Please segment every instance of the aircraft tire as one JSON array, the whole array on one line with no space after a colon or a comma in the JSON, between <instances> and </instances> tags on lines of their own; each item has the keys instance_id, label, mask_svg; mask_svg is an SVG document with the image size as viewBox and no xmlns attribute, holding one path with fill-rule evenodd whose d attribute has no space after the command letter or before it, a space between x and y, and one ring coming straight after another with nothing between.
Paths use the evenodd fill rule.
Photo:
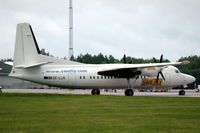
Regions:
<instances>
[{"instance_id":1,"label":"aircraft tire","mask_svg":"<svg viewBox=\"0 0 200 133\"><path fill-rule=\"evenodd\" d=\"M180 90L179 93L179 95L185 95L185 91L184 90Z\"/></svg>"},{"instance_id":2,"label":"aircraft tire","mask_svg":"<svg viewBox=\"0 0 200 133\"><path fill-rule=\"evenodd\" d=\"M134 91L131 89L126 89L125 92L125 96L133 96L134 95Z\"/></svg>"},{"instance_id":3,"label":"aircraft tire","mask_svg":"<svg viewBox=\"0 0 200 133\"><path fill-rule=\"evenodd\" d=\"M96 94L99 95L100 95L100 90L98 89L96 89Z\"/></svg>"},{"instance_id":4,"label":"aircraft tire","mask_svg":"<svg viewBox=\"0 0 200 133\"><path fill-rule=\"evenodd\" d=\"M98 89L92 89L91 92L92 95L100 95L100 90Z\"/></svg>"}]
</instances>

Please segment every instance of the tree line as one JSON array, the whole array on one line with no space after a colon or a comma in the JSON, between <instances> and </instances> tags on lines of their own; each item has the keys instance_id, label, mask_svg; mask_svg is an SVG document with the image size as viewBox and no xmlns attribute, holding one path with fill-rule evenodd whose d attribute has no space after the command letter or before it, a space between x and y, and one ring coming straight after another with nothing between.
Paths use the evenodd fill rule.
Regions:
<instances>
[{"instance_id":1,"label":"tree line","mask_svg":"<svg viewBox=\"0 0 200 133\"><path fill-rule=\"evenodd\" d=\"M106 56L108 55L102 55L104 54L100 53L97 55L93 55L86 53L88 54L83 55L83 54L78 55L77 57L72 59L74 61L75 61L88 64L103 64L120 63L134 64L147 63L155 63L155 60L152 58L150 59L137 58L129 56L124 55L124 56L121 57L123 58L118 59L112 56L113 55ZM164 59L163 62L169 62L169 60L168 59ZM159 61L160 60L156 60L158 63Z\"/></svg>"}]
</instances>

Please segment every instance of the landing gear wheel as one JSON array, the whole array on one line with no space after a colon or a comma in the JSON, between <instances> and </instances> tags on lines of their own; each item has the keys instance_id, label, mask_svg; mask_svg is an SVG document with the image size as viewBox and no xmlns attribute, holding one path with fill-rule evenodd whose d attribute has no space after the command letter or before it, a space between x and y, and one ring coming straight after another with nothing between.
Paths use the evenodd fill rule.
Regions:
<instances>
[{"instance_id":1,"label":"landing gear wheel","mask_svg":"<svg viewBox=\"0 0 200 133\"><path fill-rule=\"evenodd\" d=\"M92 89L91 94L94 95L100 95L100 90L98 89Z\"/></svg>"},{"instance_id":2,"label":"landing gear wheel","mask_svg":"<svg viewBox=\"0 0 200 133\"><path fill-rule=\"evenodd\" d=\"M134 95L134 91L131 89L126 89L125 92L125 96L133 96Z\"/></svg>"},{"instance_id":3,"label":"landing gear wheel","mask_svg":"<svg viewBox=\"0 0 200 133\"><path fill-rule=\"evenodd\" d=\"M185 95L185 91L184 90L180 90L179 93L179 95Z\"/></svg>"}]
</instances>

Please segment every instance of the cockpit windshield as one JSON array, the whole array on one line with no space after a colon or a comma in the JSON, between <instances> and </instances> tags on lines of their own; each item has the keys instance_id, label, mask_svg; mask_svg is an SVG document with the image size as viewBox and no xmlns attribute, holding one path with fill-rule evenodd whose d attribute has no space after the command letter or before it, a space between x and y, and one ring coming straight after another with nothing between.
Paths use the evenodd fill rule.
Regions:
<instances>
[{"instance_id":1,"label":"cockpit windshield","mask_svg":"<svg viewBox=\"0 0 200 133\"><path fill-rule=\"evenodd\" d=\"M176 73L180 73L180 72L177 68L175 71Z\"/></svg>"}]
</instances>

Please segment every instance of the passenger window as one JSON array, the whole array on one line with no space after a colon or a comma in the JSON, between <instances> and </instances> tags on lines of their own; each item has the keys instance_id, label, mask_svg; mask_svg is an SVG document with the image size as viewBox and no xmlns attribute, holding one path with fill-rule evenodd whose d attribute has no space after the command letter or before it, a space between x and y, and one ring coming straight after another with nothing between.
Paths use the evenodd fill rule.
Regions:
<instances>
[{"instance_id":1,"label":"passenger window","mask_svg":"<svg viewBox=\"0 0 200 133\"><path fill-rule=\"evenodd\" d=\"M85 79L85 76L83 76L83 79Z\"/></svg>"},{"instance_id":2,"label":"passenger window","mask_svg":"<svg viewBox=\"0 0 200 133\"><path fill-rule=\"evenodd\" d=\"M80 78L81 79L82 79L81 75Z\"/></svg>"},{"instance_id":3,"label":"passenger window","mask_svg":"<svg viewBox=\"0 0 200 133\"><path fill-rule=\"evenodd\" d=\"M92 79L92 76L90 76L90 79Z\"/></svg>"},{"instance_id":4,"label":"passenger window","mask_svg":"<svg viewBox=\"0 0 200 133\"><path fill-rule=\"evenodd\" d=\"M93 79L95 79L95 76L93 76Z\"/></svg>"}]
</instances>

